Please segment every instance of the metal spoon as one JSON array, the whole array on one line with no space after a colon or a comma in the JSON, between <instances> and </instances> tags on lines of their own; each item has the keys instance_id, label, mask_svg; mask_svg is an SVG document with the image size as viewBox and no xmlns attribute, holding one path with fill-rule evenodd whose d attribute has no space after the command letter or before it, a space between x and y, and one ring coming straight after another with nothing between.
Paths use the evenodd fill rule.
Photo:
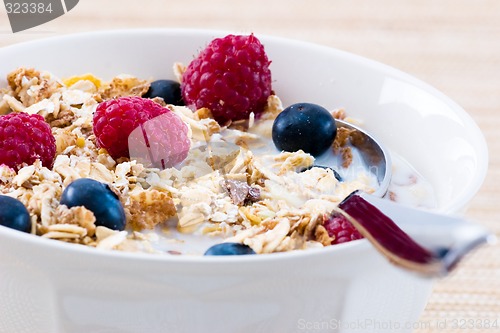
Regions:
<instances>
[{"instance_id":1,"label":"metal spoon","mask_svg":"<svg viewBox=\"0 0 500 333\"><path fill-rule=\"evenodd\" d=\"M344 215L375 248L391 262L398 266L430 277L447 275L465 255L481 244L495 241L495 236L481 226L467 221L460 217L439 214L410 207L381 198L387 191L391 178L391 160L387 150L370 135L356 126L337 120L338 128L346 128L352 131L357 138L352 144L359 153L361 161L376 176L379 186L373 195L358 191L352 194L339 204L337 213Z\"/></svg>"}]
</instances>

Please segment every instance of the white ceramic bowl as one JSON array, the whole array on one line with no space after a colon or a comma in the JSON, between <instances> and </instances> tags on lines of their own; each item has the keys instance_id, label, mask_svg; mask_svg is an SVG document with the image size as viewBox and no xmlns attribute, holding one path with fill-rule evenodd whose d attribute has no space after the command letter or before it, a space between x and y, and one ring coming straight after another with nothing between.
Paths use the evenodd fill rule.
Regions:
<instances>
[{"instance_id":1,"label":"white ceramic bowl","mask_svg":"<svg viewBox=\"0 0 500 333\"><path fill-rule=\"evenodd\" d=\"M364 240L322 249L268 255L224 258L164 256L107 252L45 239L0 227L0 332L7 332L272 332L411 332L427 300L432 282L392 267ZM344 106L349 114L365 120L365 128L392 150L406 158L430 181L436 192L440 211L450 213L460 212L479 189L487 170L487 149L483 136L471 118L457 105L435 89L398 70L342 51L301 42L259 35L272 61L274 88L285 104L303 101L321 104L329 108ZM50 71L60 77L91 72L108 79L120 73L127 73L147 78L172 78L172 64L177 61L188 63L198 51L214 37L224 36L226 32L185 30L128 30L72 35L31 42L0 49L0 87L5 86L5 75L18 66L31 66Z\"/></svg>"}]
</instances>

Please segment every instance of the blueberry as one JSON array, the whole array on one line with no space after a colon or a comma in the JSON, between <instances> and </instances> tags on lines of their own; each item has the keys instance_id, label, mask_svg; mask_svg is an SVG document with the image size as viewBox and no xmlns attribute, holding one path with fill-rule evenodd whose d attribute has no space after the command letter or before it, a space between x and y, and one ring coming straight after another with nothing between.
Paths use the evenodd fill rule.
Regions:
<instances>
[{"instance_id":1,"label":"blueberry","mask_svg":"<svg viewBox=\"0 0 500 333\"><path fill-rule=\"evenodd\" d=\"M309 103L298 103L285 108L274 121L272 131L272 138L275 145L279 150L291 152L302 150L314 156L322 155L332 144L335 138L337 130L335 121L332 115L324 108L318 105Z\"/></svg>"},{"instance_id":2,"label":"blueberry","mask_svg":"<svg viewBox=\"0 0 500 333\"><path fill-rule=\"evenodd\" d=\"M82 206L93 212L96 218L96 225L106 227L115 230L124 230L126 221L125 213L122 205L117 195L105 184L95 180L87 178L82 178L74 181L66 187L62 194L60 203L69 207Z\"/></svg>"},{"instance_id":3,"label":"blueberry","mask_svg":"<svg viewBox=\"0 0 500 333\"><path fill-rule=\"evenodd\" d=\"M30 215L28 211L24 205L18 200L4 195L0 195L0 225L17 230L29 233L31 230L31 222Z\"/></svg>"},{"instance_id":4,"label":"blueberry","mask_svg":"<svg viewBox=\"0 0 500 333\"><path fill-rule=\"evenodd\" d=\"M245 255L256 254L249 246L239 243L221 243L212 246L206 251L204 255L209 256L209 255L213 256L230 255Z\"/></svg>"},{"instance_id":5,"label":"blueberry","mask_svg":"<svg viewBox=\"0 0 500 333\"><path fill-rule=\"evenodd\" d=\"M184 105L181 94L181 90L180 85L178 82L171 80L157 80L152 82L149 89L142 97L148 98L161 97L167 104L180 105Z\"/></svg>"},{"instance_id":6,"label":"blueberry","mask_svg":"<svg viewBox=\"0 0 500 333\"><path fill-rule=\"evenodd\" d=\"M331 167L318 165L312 165L312 166L305 168L299 171L301 172L305 172L303 171L309 170L313 168L317 168L330 169L333 173L335 178L340 182L344 181L343 180L343 179L337 171Z\"/></svg>"}]
</instances>

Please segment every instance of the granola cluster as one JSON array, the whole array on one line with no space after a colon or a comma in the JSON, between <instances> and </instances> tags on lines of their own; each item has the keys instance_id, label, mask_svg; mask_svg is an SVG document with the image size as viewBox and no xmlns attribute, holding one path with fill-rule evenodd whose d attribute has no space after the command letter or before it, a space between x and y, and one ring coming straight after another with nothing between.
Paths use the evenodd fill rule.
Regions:
<instances>
[{"instance_id":1,"label":"granola cluster","mask_svg":"<svg viewBox=\"0 0 500 333\"><path fill-rule=\"evenodd\" d=\"M42 115L50 125L56 139L57 155L52 170L38 163L22 167L17 173L6 166L0 166L0 193L20 200L29 210L32 222L32 233L43 237L100 248L128 251L169 252L156 246L162 238L175 239L178 234L189 233L218 240L239 242L249 246L257 253L278 252L332 244L322 224L324 215L332 211L345 196L357 189L372 191L369 176L361 173L356 181L339 182L331 170L320 168L312 168L302 172L314 164L314 157L303 152L276 152L270 139L273 120L283 110L280 99L274 95L269 97L266 110L258 120L251 115L249 120L234 123L227 127L221 127L212 117L209 109L192 110L183 106L167 105L160 98L154 100L176 113L188 126L192 149L180 168L158 169L147 167L133 159L113 159L105 150L98 147L92 129L93 114L98 104L105 100L122 96L142 96L148 89L150 81L122 74L107 83L92 75L77 76L62 80L49 73L29 68L19 68L8 75L8 87L0 90L0 113L23 112ZM63 189L74 180L83 177L91 178L106 183L119 196L127 216L127 231L116 231L95 225L95 215L84 207L69 208L59 203ZM349 151L337 142L332 149L341 149L348 163ZM345 117L344 112L336 110L334 116Z\"/></svg>"}]
</instances>

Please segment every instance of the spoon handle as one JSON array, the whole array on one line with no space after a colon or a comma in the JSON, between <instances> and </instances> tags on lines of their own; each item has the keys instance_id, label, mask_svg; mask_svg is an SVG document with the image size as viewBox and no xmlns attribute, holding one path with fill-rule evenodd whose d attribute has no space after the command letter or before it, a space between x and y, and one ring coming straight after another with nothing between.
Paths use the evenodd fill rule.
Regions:
<instances>
[{"instance_id":1,"label":"spoon handle","mask_svg":"<svg viewBox=\"0 0 500 333\"><path fill-rule=\"evenodd\" d=\"M397 266L417 272L428 277L443 276L450 272L466 254L481 244L494 241L494 236L483 227L469 222L462 218L434 213L406 206L359 191L353 193L339 204L339 210L358 230L367 239L390 261Z\"/></svg>"}]
</instances>

